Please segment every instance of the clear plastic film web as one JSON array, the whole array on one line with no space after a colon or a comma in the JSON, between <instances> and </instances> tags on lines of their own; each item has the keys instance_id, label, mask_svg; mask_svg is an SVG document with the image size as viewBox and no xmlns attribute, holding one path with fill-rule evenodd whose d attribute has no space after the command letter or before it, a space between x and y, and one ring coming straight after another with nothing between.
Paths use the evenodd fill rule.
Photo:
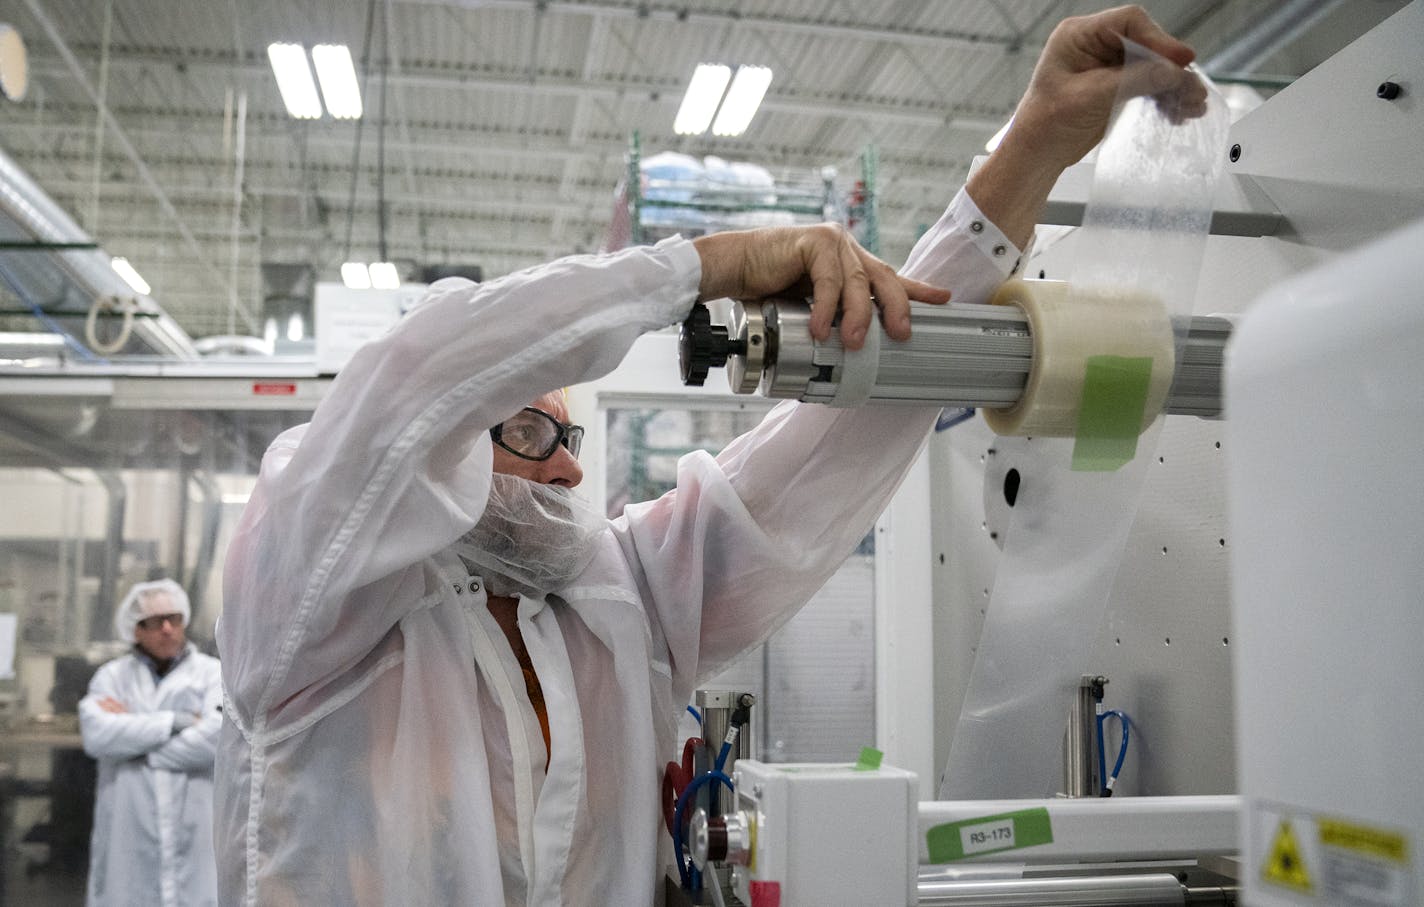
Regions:
<instances>
[{"instance_id":1,"label":"clear plastic film web","mask_svg":"<svg viewBox=\"0 0 1424 907\"><path fill-rule=\"evenodd\" d=\"M1122 419L1124 401L1144 400L1140 391L1153 362L1089 355L1075 438L999 438L999 457L1010 454L1021 479L967 691L938 794L943 799L1051 797L1062 783L1062 743L1068 709L1099 630L1163 419L1152 412ZM1151 96L1154 82L1171 63L1125 39L1126 59L1115 117L1099 151L1083 226L1071 237L1075 254L1068 299L1082 298L1085 311L1101 312L1104 298L1124 308L1121 317L1132 317L1136 306L1164 308L1172 318L1175 352L1182 350L1207 238L1215 187L1222 170L1229 118L1223 99L1198 72L1207 94L1206 114L1193 117L1201 104L1181 95ZM1153 420L1139 439L1136 429Z\"/></svg>"}]
</instances>

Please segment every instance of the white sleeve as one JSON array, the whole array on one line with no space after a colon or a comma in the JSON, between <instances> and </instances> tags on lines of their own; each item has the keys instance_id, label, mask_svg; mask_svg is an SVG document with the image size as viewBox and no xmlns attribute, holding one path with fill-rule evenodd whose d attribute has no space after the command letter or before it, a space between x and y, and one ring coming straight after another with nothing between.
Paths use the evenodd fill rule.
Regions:
<instances>
[{"instance_id":1,"label":"white sleeve","mask_svg":"<svg viewBox=\"0 0 1424 907\"><path fill-rule=\"evenodd\" d=\"M677 490L656 501L628 508L624 544L644 573L650 608L668 645L679 696L772 633L818 590L870 529L890 499L931 429L939 407L869 406L847 409L789 402L777 407L760 425L728 446L715 460L703 452L687 455L679 464ZM901 273L951 290L956 301L983 303L1016 266L1020 254L961 190L938 223L921 239Z\"/></svg>"},{"instance_id":2,"label":"white sleeve","mask_svg":"<svg viewBox=\"0 0 1424 907\"><path fill-rule=\"evenodd\" d=\"M416 580L409 568L444 547L477 522L486 500L493 456L487 430L545 392L601 376L616 367L639 334L680 321L690 309L700 281L700 258L690 242L676 239L607 256L576 256L479 285L454 278L434 284L423 302L384 337L361 348L336 379L308 425L285 433L270 448L229 550L224 586L225 609L217 632L229 690L243 720L349 668L370 652L419 597L391 593Z\"/></svg>"},{"instance_id":3,"label":"white sleeve","mask_svg":"<svg viewBox=\"0 0 1424 907\"><path fill-rule=\"evenodd\" d=\"M198 669L194 683L199 688L202 704L199 720L176 735L171 736L164 744L148 753L147 764L152 768L193 773L206 773L212 769L215 759L217 742L222 726L221 704L222 700L219 666L215 661L204 660L195 665Z\"/></svg>"},{"instance_id":4,"label":"white sleeve","mask_svg":"<svg viewBox=\"0 0 1424 907\"><path fill-rule=\"evenodd\" d=\"M100 699L110 697L122 702L124 698L117 675L121 669L121 659L104 664L91 680L86 696L79 703L80 726L84 752L93 758L118 761L139 757L166 743L171 735L173 713L169 711L110 713L97 704Z\"/></svg>"}]
</instances>

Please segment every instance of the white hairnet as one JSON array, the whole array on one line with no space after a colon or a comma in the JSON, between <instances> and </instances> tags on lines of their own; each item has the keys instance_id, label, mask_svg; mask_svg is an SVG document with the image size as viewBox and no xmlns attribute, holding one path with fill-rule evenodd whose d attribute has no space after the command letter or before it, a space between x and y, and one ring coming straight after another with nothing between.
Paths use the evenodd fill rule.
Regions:
<instances>
[{"instance_id":1,"label":"white hairnet","mask_svg":"<svg viewBox=\"0 0 1424 907\"><path fill-rule=\"evenodd\" d=\"M136 583L115 612L113 625L116 636L123 641L131 643L135 642L134 629L139 621L148 617L164 614L181 613L186 627L191 615L191 606L187 595L183 588L171 579Z\"/></svg>"}]
</instances>

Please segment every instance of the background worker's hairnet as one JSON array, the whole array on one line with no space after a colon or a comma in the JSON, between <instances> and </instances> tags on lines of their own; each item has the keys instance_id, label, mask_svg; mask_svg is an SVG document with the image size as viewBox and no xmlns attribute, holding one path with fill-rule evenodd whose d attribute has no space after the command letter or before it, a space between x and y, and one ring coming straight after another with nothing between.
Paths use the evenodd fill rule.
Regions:
<instances>
[{"instance_id":1,"label":"background worker's hairnet","mask_svg":"<svg viewBox=\"0 0 1424 907\"><path fill-rule=\"evenodd\" d=\"M121 640L132 644L135 640L134 629L139 620L158 615L178 613L182 615L185 627L191 617L191 606L187 595L183 588L171 579L164 579L156 581L141 582L134 585L115 612L113 625L115 634Z\"/></svg>"}]
</instances>

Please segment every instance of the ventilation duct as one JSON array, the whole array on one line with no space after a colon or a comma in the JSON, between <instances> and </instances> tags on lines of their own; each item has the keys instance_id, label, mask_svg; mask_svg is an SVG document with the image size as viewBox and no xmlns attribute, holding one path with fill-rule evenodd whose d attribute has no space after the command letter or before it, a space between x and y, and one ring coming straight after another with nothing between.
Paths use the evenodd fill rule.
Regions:
<instances>
[{"instance_id":1,"label":"ventilation duct","mask_svg":"<svg viewBox=\"0 0 1424 907\"><path fill-rule=\"evenodd\" d=\"M70 349L78 358L95 358L99 355L85 339L85 322L95 304L116 300L133 313L127 341L107 355L139 355L181 359L199 358L188 335L151 297L135 293L112 269L109 255L7 155L0 150L0 286L18 301L17 313L30 316L45 329L64 337Z\"/></svg>"},{"instance_id":2,"label":"ventilation duct","mask_svg":"<svg viewBox=\"0 0 1424 907\"><path fill-rule=\"evenodd\" d=\"M468 265L454 264L425 265L419 270L420 282L430 284L447 277L462 277L479 284L483 279L483 270L481 265L473 264Z\"/></svg>"},{"instance_id":3,"label":"ventilation duct","mask_svg":"<svg viewBox=\"0 0 1424 907\"><path fill-rule=\"evenodd\" d=\"M315 283L315 270L311 265L270 262L263 262L260 267L264 290L262 315L265 337L275 355L310 354L314 348L313 337L313 302Z\"/></svg>"}]
</instances>

